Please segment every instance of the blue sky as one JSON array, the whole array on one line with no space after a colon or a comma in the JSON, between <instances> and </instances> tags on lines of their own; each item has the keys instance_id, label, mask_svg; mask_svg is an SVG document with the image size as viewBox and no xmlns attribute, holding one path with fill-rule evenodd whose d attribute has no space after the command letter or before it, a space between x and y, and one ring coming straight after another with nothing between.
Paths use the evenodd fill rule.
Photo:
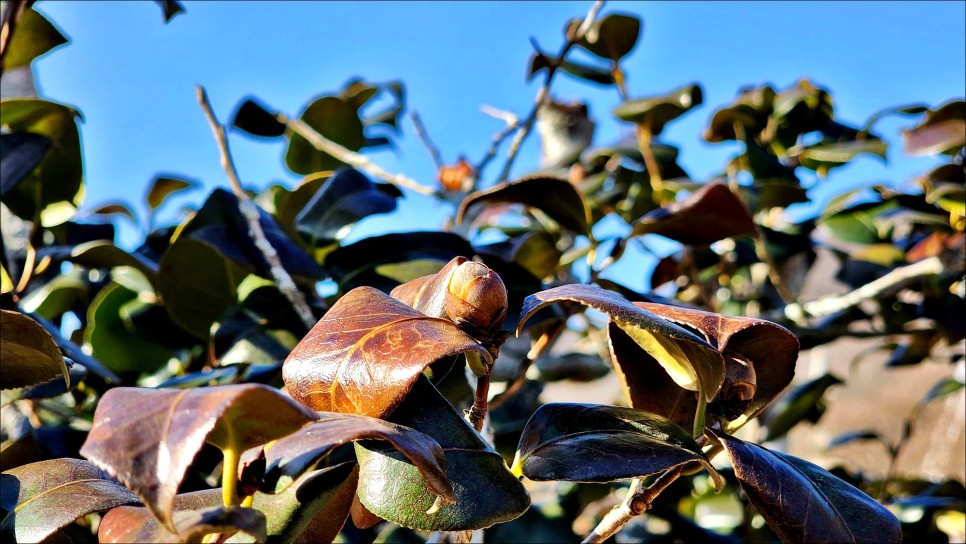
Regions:
<instances>
[{"instance_id":1,"label":"blue sky","mask_svg":"<svg viewBox=\"0 0 966 544\"><path fill-rule=\"evenodd\" d=\"M539 84L524 79L532 36L547 52L559 49L566 20L584 15L592 2L185 2L187 11L165 25L154 2L80 2L46 1L36 4L72 41L34 64L41 95L79 108L85 116L82 132L87 187L86 208L111 200L127 201L141 212L146 184L161 171L200 180L205 187L169 205L171 218L181 204L198 203L210 189L227 183L211 133L195 101L194 86L205 84L217 114L224 123L241 99L249 95L294 116L316 95L339 90L348 79L359 76L371 81L403 80L407 87L409 111L417 110L447 162L464 153L473 164L483 155L502 123L479 112L484 103L525 116ZM625 64L631 96L658 94L696 80L703 85L705 104L666 130L662 140L682 147L681 164L698 181L720 170L734 150L731 144L705 144L699 136L714 110L732 101L739 87L767 82L783 89L805 76L833 92L837 116L856 125L884 107L914 102L936 105L963 95L966 78L966 2L609 2L602 12L630 12L644 18L643 36ZM828 187L855 187L879 181L899 182L932 166L932 160L903 158L896 132L910 121L893 117L877 126L892 143L887 166L872 158L832 172ZM284 169L282 144L266 143L235 133L230 139L243 182L256 189L274 182L295 184L299 178ZM559 98L587 100L598 125L595 143L606 144L628 130L609 115L619 101L615 90L579 82L565 76L555 79L552 92ZM388 230L436 229L452 208L408 191L399 214L363 221L350 238ZM369 154L387 170L402 172L427 184L435 183L435 168L406 119L397 150ZM538 145L535 137L529 140L513 171L519 175L537 167ZM491 178L499 172L502 160L487 170Z\"/></svg>"}]
</instances>

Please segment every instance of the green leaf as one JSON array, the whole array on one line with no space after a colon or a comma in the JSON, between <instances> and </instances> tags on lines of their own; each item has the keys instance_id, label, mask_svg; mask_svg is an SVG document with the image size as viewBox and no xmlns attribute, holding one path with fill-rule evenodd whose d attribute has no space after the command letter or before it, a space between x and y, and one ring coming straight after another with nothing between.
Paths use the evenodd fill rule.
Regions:
<instances>
[{"instance_id":1,"label":"green leaf","mask_svg":"<svg viewBox=\"0 0 966 544\"><path fill-rule=\"evenodd\" d=\"M207 243L189 238L180 238L167 249L159 267L159 289L164 301L164 307L173 321L199 339L209 338L212 324L222 316L235 299L235 287L239 280L232 276L232 270L224 256Z\"/></svg>"},{"instance_id":2,"label":"green leaf","mask_svg":"<svg viewBox=\"0 0 966 544\"><path fill-rule=\"evenodd\" d=\"M225 451L234 451L236 456L243 451L289 434L315 418L315 414L296 403L273 388L256 384L244 384L182 390L160 390L126 387L111 388L101 398L95 411L93 425L79 453L117 478L144 500L145 506L171 530L176 531L172 510L176 492L189 466L206 441Z\"/></svg>"},{"instance_id":3,"label":"green leaf","mask_svg":"<svg viewBox=\"0 0 966 544\"><path fill-rule=\"evenodd\" d=\"M527 232L504 241L475 247L479 253L495 255L506 261L516 263L538 278L544 278L556 272L562 253L557 247L555 237L546 231L539 230Z\"/></svg>"},{"instance_id":4,"label":"green leaf","mask_svg":"<svg viewBox=\"0 0 966 544\"><path fill-rule=\"evenodd\" d=\"M496 202L518 203L538 209L565 228L579 234L590 235L590 213L583 196L572 184L563 179L542 176L524 178L511 182L499 184L491 188L470 194L461 202L456 219L456 223L462 223L468 210L475 205Z\"/></svg>"},{"instance_id":5,"label":"green leaf","mask_svg":"<svg viewBox=\"0 0 966 544\"><path fill-rule=\"evenodd\" d=\"M24 387L41 383L63 376L66 384L69 388L69 374L62 354L51 336L39 323L22 313L0 309L0 352L3 363L3 372L0 376L0 389L4 390Z\"/></svg>"},{"instance_id":6,"label":"green leaf","mask_svg":"<svg viewBox=\"0 0 966 544\"><path fill-rule=\"evenodd\" d=\"M142 273L154 286L157 282L158 272L153 262L137 253L130 253L116 246L111 241L96 240L76 245L71 250L69 255L64 259L87 268L106 269L112 269L118 267L130 267Z\"/></svg>"},{"instance_id":7,"label":"green leaf","mask_svg":"<svg viewBox=\"0 0 966 544\"><path fill-rule=\"evenodd\" d=\"M0 197L19 183L42 161L52 144L51 140L44 136L27 132L0 134Z\"/></svg>"},{"instance_id":8,"label":"green leaf","mask_svg":"<svg viewBox=\"0 0 966 544\"><path fill-rule=\"evenodd\" d=\"M859 155L866 154L877 156L885 160L888 144L884 141L877 138L870 138L866 139L844 142L822 143L805 148L798 156L803 167L821 172L846 164Z\"/></svg>"},{"instance_id":9,"label":"green leaf","mask_svg":"<svg viewBox=\"0 0 966 544\"><path fill-rule=\"evenodd\" d=\"M55 319L73 308L80 302L86 302L88 295L88 285L85 279L86 274L78 270L73 270L69 273L59 275L50 281L31 291L22 301L21 305L25 312L31 313L35 312L47 319Z\"/></svg>"},{"instance_id":10,"label":"green leaf","mask_svg":"<svg viewBox=\"0 0 966 544\"><path fill-rule=\"evenodd\" d=\"M0 476L0 510L6 514L0 525L0 533L6 542L40 542L80 517L90 513L104 511L117 506L139 502L138 497L87 461L63 458L28 464L3 472Z\"/></svg>"},{"instance_id":11,"label":"green leaf","mask_svg":"<svg viewBox=\"0 0 966 544\"><path fill-rule=\"evenodd\" d=\"M722 239L756 234L756 226L749 212L745 206L726 185L720 182L712 182L693 192L684 199L652 211L632 223L632 235L658 234L688 245L706 245Z\"/></svg>"},{"instance_id":12,"label":"green leaf","mask_svg":"<svg viewBox=\"0 0 966 544\"><path fill-rule=\"evenodd\" d=\"M162 9L163 13L164 23L168 23L173 18L177 15L186 11L182 4L176 0L154 0Z\"/></svg>"},{"instance_id":13,"label":"green leaf","mask_svg":"<svg viewBox=\"0 0 966 544\"><path fill-rule=\"evenodd\" d=\"M410 427L428 434L442 446L447 462L447 477L455 489L456 503L442 506L437 501L437 495L428 488L419 470L395 449L357 442L355 447L360 466L358 497L365 508L380 517L402 526L422 530L458 531L479 529L518 518L530 505L529 495L524 487L509 471L502 457L489 446L427 380L419 379L405 400L387 419L392 422ZM435 505L440 507L433 513L427 513Z\"/></svg>"},{"instance_id":14,"label":"green leaf","mask_svg":"<svg viewBox=\"0 0 966 544\"><path fill-rule=\"evenodd\" d=\"M166 364L174 354L174 349L129 327L121 315L122 309L127 303L138 300L138 293L112 282L102 289L92 301L88 309L88 325L84 331L85 341L91 345L94 357L115 372L151 372Z\"/></svg>"},{"instance_id":15,"label":"green leaf","mask_svg":"<svg viewBox=\"0 0 966 544\"><path fill-rule=\"evenodd\" d=\"M764 422L768 430L765 441L773 440L785 435L793 427L802 420L809 419L815 420L824 412L823 397L828 388L834 385L843 383L840 379L830 374L825 374L796 386L780 399Z\"/></svg>"},{"instance_id":16,"label":"green leaf","mask_svg":"<svg viewBox=\"0 0 966 544\"><path fill-rule=\"evenodd\" d=\"M232 117L231 125L253 136L267 138L282 137L285 133L285 125L277 120L274 114L253 98L246 98L238 107Z\"/></svg>"},{"instance_id":17,"label":"green leaf","mask_svg":"<svg viewBox=\"0 0 966 544\"><path fill-rule=\"evenodd\" d=\"M580 79L603 85L611 85L615 83L614 75L608 70L593 66L566 60L561 62L556 58L549 56L537 49L530 61L527 77L527 81L530 81L535 75L541 71L549 69L552 64L559 63L559 69Z\"/></svg>"},{"instance_id":18,"label":"green leaf","mask_svg":"<svg viewBox=\"0 0 966 544\"><path fill-rule=\"evenodd\" d=\"M673 468L695 463L703 465L715 479L716 486L720 489L724 482L711 465L689 433L671 421L658 415L631 408L601 405L566 403L552 403L541 406L528 421L521 435L512 469L515 474L522 474L533 480L557 480L587 482L609 482L651 475Z\"/></svg>"},{"instance_id":19,"label":"green leaf","mask_svg":"<svg viewBox=\"0 0 966 544\"><path fill-rule=\"evenodd\" d=\"M358 151L365 143L365 137L356 106L347 101L333 96L325 96L314 101L302 112L300 119L328 139L353 151ZM345 165L341 161L322 151L315 149L309 142L299 135L291 134L285 157L286 166L295 173L303 175L334 169Z\"/></svg>"},{"instance_id":20,"label":"green leaf","mask_svg":"<svg viewBox=\"0 0 966 544\"><path fill-rule=\"evenodd\" d=\"M770 85L766 85L759 87L742 89L734 103L715 112L703 136L705 140L712 143L739 139L735 131L735 124L740 125L745 134L746 139L752 139L766 127L768 119L776 93Z\"/></svg>"},{"instance_id":21,"label":"green leaf","mask_svg":"<svg viewBox=\"0 0 966 544\"><path fill-rule=\"evenodd\" d=\"M3 58L3 72L28 65L36 58L59 46L67 43L68 39L45 17L28 6L22 13L17 23Z\"/></svg>"},{"instance_id":22,"label":"green leaf","mask_svg":"<svg viewBox=\"0 0 966 544\"><path fill-rule=\"evenodd\" d=\"M635 15L614 13L597 20L591 25L583 38L577 44L592 53L602 58L609 59L616 63L622 58L632 51L639 37L641 26L641 20Z\"/></svg>"},{"instance_id":23,"label":"green leaf","mask_svg":"<svg viewBox=\"0 0 966 544\"><path fill-rule=\"evenodd\" d=\"M920 401L920 405L924 405L936 399L956 392L964 388L966 384L954 378L944 378L935 384L924 396Z\"/></svg>"},{"instance_id":24,"label":"green leaf","mask_svg":"<svg viewBox=\"0 0 966 544\"><path fill-rule=\"evenodd\" d=\"M698 83L694 83L669 92L664 95L626 100L613 110L613 114L622 120L634 123L643 127L650 131L650 134L655 136L661 133L666 124L702 103L703 99L702 89Z\"/></svg>"},{"instance_id":25,"label":"green leaf","mask_svg":"<svg viewBox=\"0 0 966 544\"><path fill-rule=\"evenodd\" d=\"M873 543L902 542L902 531L899 521L889 510L861 491L818 466L802 459L772 451L752 443L746 442L711 429L712 435L724 446L742 488L750 501L777 535L785 542L826 542Z\"/></svg>"},{"instance_id":26,"label":"green leaf","mask_svg":"<svg viewBox=\"0 0 966 544\"><path fill-rule=\"evenodd\" d=\"M154 179L151 184L145 196L145 200L151 210L155 210L159 208L167 198L175 193L190 189L193 189L199 186L199 182L170 177L162 176Z\"/></svg>"}]
</instances>

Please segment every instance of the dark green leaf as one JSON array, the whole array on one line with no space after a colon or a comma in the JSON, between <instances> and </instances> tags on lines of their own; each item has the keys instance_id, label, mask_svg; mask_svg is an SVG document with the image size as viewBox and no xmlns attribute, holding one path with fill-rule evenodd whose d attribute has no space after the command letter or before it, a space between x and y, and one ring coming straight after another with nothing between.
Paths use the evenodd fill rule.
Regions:
<instances>
[{"instance_id":1,"label":"dark green leaf","mask_svg":"<svg viewBox=\"0 0 966 544\"><path fill-rule=\"evenodd\" d=\"M786 542L824 542L875 543L902 542L902 533L899 521L889 510L864 493L818 466L804 460L767 449L712 430L713 436L724 446L743 490L771 528Z\"/></svg>"},{"instance_id":2,"label":"dark green leaf","mask_svg":"<svg viewBox=\"0 0 966 544\"><path fill-rule=\"evenodd\" d=\"M81 348L69 340L61 336L59 327L40 315L31 313L30 317L34 319L43 326L52 337L57 345L66 357L82 365L91 372L98 376L109 384L116 384L121 382L121 379L112 371L100 362L84 352Z\"/></svg>"},{"instance_id":3,"label":"dark green leaf","mask_svg":"<svg viewBox=\"0 0 966 544\"><path fill-rule=\"evenodd\" d=\"M491 188L470 194L461 202L456 219L456 223L461 223L470 208L481 203L499 202L520 203L540 210L566 228L579 234L590 235L589 211L583 196L572 184L565 180L551 177L529 177L510 182L500 184Z\"/></svg>"},{"instance_id":4,"label":"dark green leaf","mask_svg":"<svg viewBox=\"0 0 966 544\"><path fill-rule=\"evenodd\" d=\"M212 324L219 319L235 299L235 287L239 280L232 275L232 270L224 256L207 243L189 238L179 238L166 252L160 265L159 278L159 289L164 301L164 307L173 321L198 338L205 339L209 337Z\"/></svg>"},{"instance_id":5,"label":"dark green leaf","mask_svg":"<svg viewBox=\"0 0 966 544\"><path fill-rule=\"evenodd\" d=\"M632 51L637 42L640 33L641 21L636 15L614 13L596 20L589 28L582 40L576 43L582 47L602 58L609 59L615 63Z\"/></svg>"},{"instance_id":6,"label":"dark green leaf","mask_svg":"<svg viewBox=\"0 0 966 544\"><path fill-rule=\"evenodd\" d=\"M867 138L869 139L831 143L822 143L805 148L798 156L802 166L809 169L818 171L822 174L829 169L846 164L859 155L864 154L869 154L877 156L885 160L888 144L884 141L877 138Z\"/></svg>"},{"instance_id":7,"label":"dark green leaf","mask_svg":"<svg viewBox=\"0 0 966 544\"><path fill-rule=\"evenodd\" d=\"M29 65L31 61L55 48L68 42L67 38L49 21L42 15L28 6L21 14L6 50L3 59L3 71ZM11 4L11 9L16 9L14 5Z\"/></svg>"},{"instance_id":8,"label":"dark green leaf","mask_svg":"<svg viewBox=\"0 0 966 544\"><path fill-rule=\"evenodd\" d=\"M231 125L253 136L268 138L282 137L285 132L285 125L278 121L273 113L253 98L247 98L240 105L232 117Z\"/></svg>"},{"instance_id":9,"label":"dark green leaf","mask_svg":"<svg viewBox=\"0 0 966 544\"><path fill-rule=\"evenodd\" d=\"M0 134L0 197L12 189L30 173L42 160L51 146L51 140L44 136L27 132Z\"/></svg>"},{"instance_id":10,"label":"dark green leaf","mask_svg":"<svg viewBox=\"0 0 966 544\"><path fill-rule=\"evenodd\" d=\"M163 366L174 354L174 349L131 328L122 315L122 310L126 304L138 301L138 293L112 282L101 290L88 307L88 325L84 331L85 341L91 345L94 357L115 372L151 372Z\"/></svg>"},{"instance_id":11,"label":"dark green leaf","mask_svg":"<svg viewBox=\"0 0 966 544\"><path fill-rule=\"evenodd\" d=\"M353 151L358 151L365 143L362 123L359 118L357 108L349 102L334 96L326 96L313 101L301 114L300 119L324 137ZM315 149L307 140L296 134L292 134L286 151L285 162L289 169L298 174L304 175L329 170L334 170L344 165L341 161L322 151Z\"/></svg>"},{"instance_id":12,"label":"dark green leaf","mask_svg":"<svg viewBox=\"0 0 966 544\"><path fill-rule=\"evenodd\" d=\"M772 109L772 104L776 94L773 88L769 84L759 87L742 89L734 103L715 112L704 134L705 140L712 143L739 139L735 126L740 125L746 140L750 140L764 129L767 123L768 116Z\"/></svg>"},{"instance_id":13,"label":"dark green leaf","mask_svg":"<svg viewBox=\"0 0 966 544\"><path fill-rule=\"evenodd\" d=\"M111 269L124 266L132 267L140 272L153 284L157 281L157 270L152 262L136 253L130 253L116 246L112 242L97 240L76 245L64 259L73 263L87 267L101 269L106 268Z\"/></svg>"},{"instance_id":14,"label":"dark green leaf","mask_svg":"<svg viewBox=\"0 0 966 544\"><path fill-rule=\"evenodd\" d=\"M4 390L29 386L45 382L62 376L69 388L69 374L62 354L49 333L33 319L21 313L7 310L0 310L0 357L3 361L3 372L0 376L0 389Z\"/></svg>"},{"instance_id":15,"label":"dark green leaf","mask_svg":"<svg viewBox=\"0 0 966 544\"><path fill-rule=\"evenodd\" d=\"M351 225L371 215L387 213L396 210L396 199L403 195L395 186L374 183L357 170L350 168L341 168L319 189L301 210L295 219L295 225L299 232L315 247L325 245L339 239Z\"/></svg>"},{"instance_id":16,"label":"dark green leaf","mask_svg":"<svg viewBox=\"0 0 966 544\"><path fill-rule=\"evenodd\" d=\"M851 431L837 435L828 444L827 448L832 448L841 446L863 440L875 440L884 443L882 437L876 432L868 430L857 430L855 431Z\"/></svg>"},{"instance_id":17,"label":"dark green leaf","mask_svg":"<svg viewBox=\"0 0 966 544\"><path fill-rule=\"evenodd\" d=\"M167 177L157 177L153 181L145 197L145 201L152 210L159 208L168 197L175 193L186 190L195 188L200 185L196 182L177 178Z\"/></svg>"},{"instance_id":18,"label":"dark green leaf","mask_svg":"<svg viewBox=\"0 0 966 544\"><path fill-rule=\"evenodd\" d=\"M715 477L717 488L724 484L689 433L671 421L658 415L631 408L602 405L563 403L552 403L541 406L533 415L522 432L512 470L533 480L556 480L590 482L609 482L645 476L693 463L700 463Z\"/></svg>"},{"instance_id":19,"label":"dark green leaf","mask_svg":"<svg viewBox=\"0 0 966 544\"><path fill-rule=\"evenodd\" d=\"M419 379L406 400L387 418L391 422L411 427L430 435L443 447L447 462L447 476L456 493L456 503L440 507L435 513L427 513L437 500L437 495L427 487L419 470L400 453L391 448L381 448L376 444L356 443L356 452L360 465L358 497L363 505L374 514L405 527L424 530L458 531L484 528L519 517L530 505L529 496L522 484L510 473L503 458L488 445L426 379Z\"/></svg>"},{"instance_id":20,"label":"dark green leaf","mask_svg":"<svg viewBox=\"0 0 966 544\"><path fill-rule=\"evenodd\" d=\"M176 0L154 0L162 8L164 21L166 24L175 16L186 11L182 4Z\"/></svg>"},{"instance_id":21,"label":"dark green leaf","mask_svg":"<svg viewBox=\"0 0 966 544\"><path fill-rule=\"evenodd\" d=\"M556 246L556 241L553 235L540 229L539 231L531 231L504 241L475 247L478 252L484 255L489 254L495 255L506 261L516 263L538 278L544 278L556 271L562 253Z\"/></svg>"},{"instance_id":22,"label":"dark green leaf","mask_svg":"<svg viewBox=\"0 0 966 544\"><path fill-rule=\"evenodd\" d=\"M827 389L834 385L844 383L839 379L829 373L797 385L778 401L766 419L764 423L768 430L765 441L773 440L785 435L794 426L801 421L808 418L817 419L824 410L822 399Z\"/></svg>"},{"instance_id":23,"label":"dark green leaf","mask_svg":"<svg viewBox=\"0 0 966 544\"><path fill-rule=\"evenodd\" d=\"M0 527L0 533L7 542L39 542L83 515L110 509L116 506L140 502L138 497L87 461L66 458L39 462L21 466L2 473L0 477L0 508L5 514Z\"/></svg>"},{"instance_id":24,"label":"dark green leaf","mask_svg":"<svg viewBox=\"0 0 966 544\"><path fill-rule=\"evenodd\" d=\"M672 120L682 115L703 102L703 96L701 88L698 84L694 83L672 91L664 95L627 100L614 109L613 114L619 118L639 125L649 130L651 134L655 136L661 133L665 125Z\"/></svg>"},{"instance_id":25,"label":"dark green leaf","mask_svg":"<svg viewBox=\"0 0 966 544\"><path fill-rule=\"evenodd\" d=\"M549 69L552 64L559 63L559 69L580 79L603 85L611 85L615 83L613 74L608 70L593 66L566 60L562 62L555 58L548 56L541 51L537 50L531 58L527 77L527 81L531 80L533 76L543 70Z\"/></svg>"},{"instance_id":26,"label":"dark green leaf","mask_svg":"<svg viewBox=\"0 0 966 544\"><path fill-rule=\"evenodd\" d=\"M756 231L755 223L746 207L724 183L714 182L702 187L681 200L650 212L633 223L633 235L658 234L688 245L700 245L709 244L722 239L746 235L754 235Z\"/></svg>"}]
</instances>

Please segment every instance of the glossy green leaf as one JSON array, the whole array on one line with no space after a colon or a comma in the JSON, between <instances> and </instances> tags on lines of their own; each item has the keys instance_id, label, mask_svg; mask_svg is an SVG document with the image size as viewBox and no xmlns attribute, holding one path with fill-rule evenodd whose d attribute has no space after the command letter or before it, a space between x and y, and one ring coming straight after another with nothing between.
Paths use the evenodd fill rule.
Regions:
<instances>
[{"instance_id":1,"label":"glossy green leaf","mask_svg":"<svg viewBox=\"0 0 966 544\"><path fill-rule=\"evenodd\" d=\"M688 245L700 245L709 244L722 239L746 235L754 235L756 231L755 223L746 207L724 183L714 182L703 186L689 195L683 200L677 201L650 212L633 223L633 235L658 234Z\"/></svg>"},{"instance_id":2,"label":"glossy green leaf","mask_svg":"<svg viewBox=\"0 0 966 544\"><path fill-rule=\"evenodd\" d=\"M424 530L458 531L484 528L519 517L530 505L529 495L521 483L510 473L503 458L488 445L426 379L420 379L404 402L387 418L391 422L411 427L429 435L442 446L447 462L447 478L454 486L456 503L446 505L437 504L437 495L428 488L419 470L400 453L391 448L360 442L355 445L360 467L358 496L362 504L374 514L405 527ZM434 513L428 513L435 504L440 507Z\"/></svg>"},{"instance_id":3,"label":"glossy green leaf","mask_svg":"<svg viewBox=\"0 0 966 544\"><path fill-rule=\"evenodd\" d=\"M801 421L807 419L814 421L824 412L823 397L828 388L844 382L830 374L825 374L796 386L780 399L764 422L768 430L765 441L773 440L785 435L793 427Z\"/></svg>"},{"instance_id":4,"label":"glossy green leaf","mask_svg":"<svg viewBox=\"0 0 966 544\"><path fill-rule=\"evenodd\" d=\"M589 210L582 194L572 184L565 180L551 177L527 177L515 181L499 184L491 188L470 194L461 202L456 219L456 223L462 223L469 209L479 204L485 204L494 202L523 204L540 210L565 228L579 234L590 235Z\"/></svg>"},{"instance_id":5,"label":"glossy green leaf","mask_svg":"<svg viewBox=\"0 0 966 544\"><path fill-rule=\"evenodd\" d=\"M60 529L86 514L108 510L116 506L140 502L138 497L129 490L87 461L65 458L38 462L14 468L0 474L0 509L5 515L0 525L0 533L7 542L40 542Z\"/></svg>"},{"instance_id":6,"label":"glossy green leaf","mask_svg":"<svg viewBox=\"0 0 966 544\"><path fill-rule=\"evenodd\" d=\"M628 14L611 13L593 22L583 38L576 43L583 48L602 58L609 59L615 63L632 51L637 42L640 33L641 21L637 16Z\"/></svg>"},{"instance_id":7,"label":"glossy green leaf","mask_svg":"<svg viewBox=\"0 0 966 544\"><path fill-rule=\"evenodd\" d=\"M4 390L29 386L48 381L62 376L69 388L69 374L62 354L49 333L33 319L21 313L8 310L0 310L0 357L3 361L3 371L0 377L0 389Z\"/></svg>"},{"instance_id":8,"label":"glossy green leaf","mask_svg":"<svg viewBox=\"0 0 966 544\"><path fill-rule=\"evenodd\" d=\"M702 465L714 476L719 490L723 483L690 434L670 420L655 414L631 408L603 405L564 403L552 403L541 406L528 421L522 432L512 470L533 480L557 480L587 482L609 482L651 475L673 468L695 463Z\"/></svg>"},{"instance_id":9,"label":"glossy green leaf","mask_svg":"<svg viewBox=\"0 0 966 544\"><path fill-rule=\"evenodd\" d=\"M151 184L145 196L145 200L151 210L155 210L161 206L167 198L176 193L195 188L199 186L198 182L177 178L161 176L154 179Z\"/></svg>"},{"instance_id":10,"label":"glossy green leaf","mask_svg":"<svg viewBox=\"0 0 966 544\"><path fill-rule=\"evenodd\" d=\"M666 124L687 112L702 103L703 97L701 86L695 83L674 90L664 95L635 99L626 100L613 110L613 114L623 120L637 124L648 129L652 135L659 135Z\"/></svg>"},{"instance_id":11,"label":"glossy green leaf","mask_svg":"<svg viewBox=\"0 0 966 544\"><path fill-rule=\"evenodd\" d=\"M371 215L388 213L396 210L396 199L403 195L397 187L391 185L374 183L362 173L352 168L342 168L335 172L304 206L294 220L297 229L314 248L340 239L353 224Z\"/></svg>"},{"instance_id":12,"label":"glossy green leaf","mask_svg":"<svg viewBox=\"0 0 966 544\"><path fill-rule=\"evenodd\" d=\"M712 430L712 434L725 448L741 486L748 498L772 529L786 542L799 542L898 543L903 539L899 521L889 510L861 491L818 466L801 459L764 448Z\"/></svg>"},{"instance_id":13,"label":"glossy green leaf","mask_svg":"<svg viewBox=\"0 0 966 544\"><path fill-rule=\"evenodd\" d=\"M27 132L0 134L0 197L12 189L21 181L42 161L52 144L51 140L44 136Z\"/></svg>"},{"instance_id":14,"label":"glossy green leaf","mask_svg":"<svg viewBox=\"0 0 966 544\"><path fill-rule=\"evenodd\" d=\"M240 452L289 434L315 418L314 414L272 388L254 383L183 390L160 390L124 387L111 389L102 396L95 412L93 425L81 450L82 455L117 478L144 500L145 506L171 530L176 530L172 515L173 500L189 466L206 441L221 449Z\"/></svg>"},{"instance_id":15,"label":"glossy green leaf","mask_svg":"<svg viewBox=\"0 0 966 544\"><path fill-rule=\"evenodd\" d=\"M136 253L130 253L120 248L108 241L97 240L80 244L71 249L70 254L64 259L76 264L91 268L103 269L124 266L128 266L140 271L153 285L157 280L157 268L151 261Z\"/></svg>"},{"instance_id":16,"label":"glossy green leaf","mask_svg":"<svg viewBox=\"0 0 966 544\"><path fill-rule=\"evenodd\" d=\"M285 132L285 125L277 120L274 114L253 98L246 98L238 107L232 117L232 126L254 136L268 138L282 137Z\"/></svg>"},{"instance_id":17,"label":"glossy green leaf","mask_svg":"<svg viewBox=\"0 0 966 544\"><path fill-rule=\"evenodd\" d=\"M14 133L32 133L45 137L53 143L36 167L21 181L3 194L3 201L15 215L26 220L33 220L45 210L49 212L46 217L40 217L45 227L61 223L70 217L81 203L83 197L82 178L82 161L77 120L79 113L68 106L35 98L11 98L0 100L0 117L4 126Z\"/></svg>"},{"instance_id":18,"label":"glossy green leaf","mask_svg":"<svg viewBox=\"0 0 966 544\"><path fill-rule=\"evenodd\" d=\"M300 115L300 119L326 138L354 151L358 151L365 143L362 124L356 107L348 101L332 96L324 96L312 102ZM341 161L322 151L315 149L307 140L296 134L292 134L285 155L285 162L289 169L298 174L304 175L327 170L333 170L345 165Z\"/></svg>"},{"instance_id":19,"label":"glossy green leaf","mask_svg":"<svg viewBox=\"0 0 966 544\"><path fill-rule=\"evenodd\" d=\"M238 282L224 256L207 243L189 238L179 238L166 252L159 268L159 289L164 301L164 307L173 321L199 339L209 338L211 325L221 317L235 298L235 286Z\"/></svg>"},{"instance_id":20,"label":"glossy green leaf","mask_svg":"<svg viewBox=\"0 0 966 544\"><path fill-rule=\"evenodd\" d=\"M115 372L150 372L163 366L174 354L174 349L131 328L124 320L121 313L124 305L137 300L139 294L113 282L102 289L92 301L88 309L88 325L84 331L84 340L91 345L94 357Z\"/></svg>"},{"instance_id":21,"label":"glossy green leaf","mask_svg":"<svg viewBox=\"0 0 966 544\"><path fill-rule=\"evenodd\" d=\"M747 139L761 132L765 127L776 93L770 85L758 87L741 89L737 99L733 104L716 111L704 133L704 139L711 143L740 139L736 133L735 125L740 125Z\"/></svg>"},{"instance_id":22,"label":"glossy green leaf","mask_svg":"<svg viewBox=\"0 0 966 544\"><path fill-rule=\"evenodd\" d=\"M32 60L59 46L68 43L68 39L45 17L28 6L20 16L3 58L3 71L29 65Z\"/></svg>"}]
</instances>

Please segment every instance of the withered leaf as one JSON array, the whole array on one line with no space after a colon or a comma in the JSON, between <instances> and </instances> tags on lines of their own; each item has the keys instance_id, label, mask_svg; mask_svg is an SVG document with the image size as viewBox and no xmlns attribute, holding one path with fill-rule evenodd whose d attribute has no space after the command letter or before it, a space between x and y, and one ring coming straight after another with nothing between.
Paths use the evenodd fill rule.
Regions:
<instances>
[{"instance_id":1,"label":"withered leaf","mask_svg":"<svg viewBox=\"0 0 966 544\"><path fill-rule=\"evenodd\" d=\"M426 367L440 358L466 352L476 352L490 364L491 358L486 349L448 320L427 316L372 287L358 287L340 298L295 348L283 364L283 377L289 394L304 405L318 411L331 411L381 417L392 411L406 395Z\"/></svg>"},{"instance_id":2,"label":"withered leaf","mask_svg":"<svg viewBox=\"0 0 966 544\"><path fill-rule=\"evenodd\" d=\"M0 381L0 389L4 390L29 386L49 381L60 376L64 378L67 388L70 384L69 375L64 358L50 333L40 324L30 317L19 312L0 309L0 357L3 361L3 372Z\"/></svg>"},{"instance_id":3,"label":"withered leaf","mask_svg":"<svg viewBox=\"0 0 966 544\"><path fill-rule=\"evenodd\" d=\"M278 390L259 384L241 384L182 390L159 390L123 387L109 390L101 399L95 412L93 425L81 450L81 454L117 478L144 500L145 506L171 530L176 530L171 516L172 502L188 467L206 441L224 450L229 449L239 452L289 434L315 418L315 414L284 396Z\"/></svg>"},{"instance_id":4,"label":"withered leaf","mask_svg":"<svg viewBox=\"0 0 966 544\"><path fill-rule=\"evenodd\" d=\"M33 463L14 468L0 474L0 510L6 513L0 525L0 533L7 542L39 542L80 517L90 513L107 510L116 506L140 502L138 497L129 490L87 461L64 458Z\"/></svg>"},{"instance_id":5,"label":"withered leaf","mask_svg":"<svg viewBox=\"0 0 966 544\"><path fill-rule=\"evenodd\" d=\"M715 182L704 186L692 193L686 198L650 212L634 222L632 226L634 235L650 234L658 234L688 245L700 245L709 244L722 239L744 235L754 235L756 231L755 223L745 206L726 185L720 182Z\"/></svg>"},{"instance_id":6,"label":"withered leaf","mask_svg":"<svg viewBox=\"0 0 966 544\"><path fill-rule=\"evenodd\" d=\"M731 460L736 476L749 499L772 529L784 542L826 542L873 543L902 542L902 531L899 521L890 511L863 492L818 466L796 457L772 451L752 443L745 442L726 434L711 430L712 435L722 444Z\"/></svg>"},{"instance_id":7,"label":"withered leaf","mask_svg":"<svg viewBox=\"0 0 966 544\"><path fill-rule=\"evenodd\" d=\"M632 408L602 405L567 403L553 403L541 406L528 421L521 435L512 469L515 474L522 474L533 480L556 480L590 482L608 482L644 476L691 463L700 463L710 472L719 488L724 483L712 467L691 435L673 422L661 416Z\"/></svg>"},{"instance_id":8,"label":"withered leaf","mask_svg":"<svg viewBox=\"0 0 966 544\"><path fill-rule=\"evenodd\" d=\"M491 188L470 194L461 202L455 222L461 223L469 209L475 205L493 202L518 203L538 209L564 227L579 234L590 235L590 212L582 194L570 183L563 179L539 176L523 178L512 182L499 184Z\"/></svg>"}]
</instances>

